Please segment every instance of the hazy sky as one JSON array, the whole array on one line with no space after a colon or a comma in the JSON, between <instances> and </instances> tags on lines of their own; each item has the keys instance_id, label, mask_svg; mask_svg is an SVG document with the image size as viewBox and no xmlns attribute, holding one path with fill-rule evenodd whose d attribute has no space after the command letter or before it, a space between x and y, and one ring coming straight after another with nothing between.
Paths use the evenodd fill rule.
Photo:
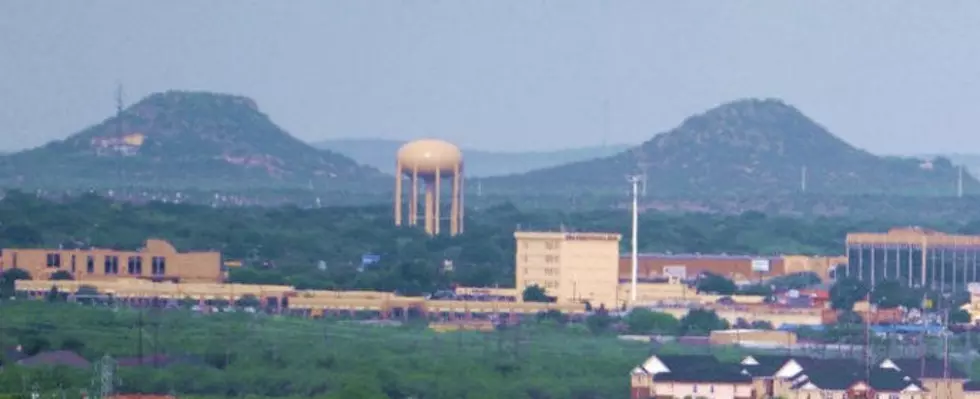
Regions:
<instances>
[{"instance_id":1,"label":"hazy sky","mask_svg":"<svg viewBox=\"0 0 980 399\"><path fill-rule=\"evenodd\" d=\"M399 1L362 0L216 1L78 1L0 0L0 148L25 148L58 139L100 121L113 113L115 84L122 81L129 102L156 91L186 89L228 92L254 97L261 109L294 135L305 140L345 137L377 137L405 139L427 136L446 138L468 147L523 150L641 141L679 124L687 115L742 97L780 97L850 142L878 153L980 152L980 0L928 1L687 1L463 0Z\"/></svg>"}]
</instances>

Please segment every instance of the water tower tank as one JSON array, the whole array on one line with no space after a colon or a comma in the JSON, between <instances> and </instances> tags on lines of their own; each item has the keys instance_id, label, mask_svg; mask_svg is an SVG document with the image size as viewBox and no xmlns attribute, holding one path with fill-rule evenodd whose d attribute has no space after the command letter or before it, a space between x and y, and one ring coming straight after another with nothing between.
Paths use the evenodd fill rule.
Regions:
<instances>
[{"instance_id":1,"label":"water tower tank","mask_svg":"<svg viewBox=\"0 0 980 399\"><path fill-rule=\"evenodd\" d=\"M462 153L458 147L446 141L431 139L423 139L404 144L397 152L398 161L406 174L411 174L413 170L417 170L420 175L433 175L437 170L442 174L453 174L463 163Z\"/></svg>"}]
</instances>

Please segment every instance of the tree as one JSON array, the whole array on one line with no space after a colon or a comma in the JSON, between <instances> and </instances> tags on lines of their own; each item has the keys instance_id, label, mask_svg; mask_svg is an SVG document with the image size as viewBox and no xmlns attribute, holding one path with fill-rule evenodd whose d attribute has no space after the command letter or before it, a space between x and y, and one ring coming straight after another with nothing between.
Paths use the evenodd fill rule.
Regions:
<instances>
[{"instance_id":1,"label":"tree","mask_svg":"<svg viewBox=\"0 0 980 399\"><path fill-rule=\"evenodd\" d=\"M844 278L837 281L831 288L829 294L832 308L838 310L852 310L855 303L865 298L868 294L868 288L862 281L852 278Z\"/></svg>"},{"instance_id":2,"label":"tree","mask_svg":"<svg viewBox=\"0 0 980 399\"><path fill-rule=\"evenodd\" d=\"M703 335L716 330L723 330L729 327L728 323L720 318L713 310L701 309L692 309L685 316L680 319L678 333L681 335Z\"/></svg>"},{"instance_id":3,"label":"tree","mask_svg":"<svg viewBox=\"0 0 980 399\"><path fill-rule=\"evenodd\" d=\"M671 315L666 313L655 312L645 308L633 308L626 317L626 323L629 333L638 334L673 333L677 331L679 326L679 321Z\"/></svg>"},{"instance_id":4,"label":"tree","mask_svg":"<svg viewBox=\"0 0 980 399\"><path fill-rule=\"evenodd\" d=\"M735 293L737 289L737 285L731 280L721 276L711 273L705 273L698 279L697 286L697 291L721 295L731 295Z\"/></svg>"},{"instance_id":5,"label":"tree","mask_svg":"<svg viewBox=\"0 0 980 399\"><path fill-rule=\"evenodd\" d=\"M547 296L544 290L540 287L536 285L532 285L525 288L524 292L522 293L522 297L525 302L554 302L555 298Z\"/></svg>"},{"instance_id":6,"label":"tree","mask_svg":"<svg viewBox=\"0 0 980 399\"><path fill-rule=\"evenodd\" d=\"M949 323L956 324L967 324L971 322L971 315L966 311L962 309L958 309L950 313L949 318Z\"/></svg>"}]
</instances>

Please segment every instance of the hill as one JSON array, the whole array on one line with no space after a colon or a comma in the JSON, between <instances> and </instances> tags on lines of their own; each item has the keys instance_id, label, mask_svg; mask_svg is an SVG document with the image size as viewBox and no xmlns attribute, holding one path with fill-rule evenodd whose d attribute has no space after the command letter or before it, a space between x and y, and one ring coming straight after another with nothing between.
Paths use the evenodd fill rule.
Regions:
<instances>
[{"instance_id":1,"label":"hill","mask_svg":"<svg viewBox=\"0 0 980 399\"><path fill-rule=\"evenodd\" d=\"M340 188L382 175L377 170L359 165L355 161L335 153L316 149L290 135L270 120L251 99L239 96L202 92L169 91L150 95L108 119L62 140L52 142L40 147L0 157L0 179L6 186L37 187L48 189L90 187L217 188L313 186L324 189Z\"/></svg>"},{"instance_id":2,"label":"hill","mask_svg":"<svg viewBox=\"0 0 980 399\"><path fill-rule=\"evenodd\" d=\"M650 192L660 195L696 197L739 195L780 195L800 193L804 184L807 193L836 194L886 194L955 195L958 170L947 158L924 160L914 158L880 157L846 143L790 105L775 99L745 99L724 104L686 119L681 125L628 151L607 157L548 168L517 175L485 179L484 188L488 190L527 190L530 186L542 191L576 193L627 192L626 176L645 169ZM964 191L978 192L978 182L972 176L964 175Z\"/></svg>"},{"instance_id":3,"label":"hill","mask_svg":"<svg viewBox=\"0 0 980 399\"><path fill-rule=\"evenodd\" d=\"M523 173L538 169L613 155L630 147L626 145L611 145L536 152L496 152L471 149L463 149L468 177L483 177ZM337 139L313 143L314 147L333 151L347 156L362 164L367 165L386 171L393 170L394 155L399 147L405 143L403 141L379 139Z\"/></svg>"}]
</instances>

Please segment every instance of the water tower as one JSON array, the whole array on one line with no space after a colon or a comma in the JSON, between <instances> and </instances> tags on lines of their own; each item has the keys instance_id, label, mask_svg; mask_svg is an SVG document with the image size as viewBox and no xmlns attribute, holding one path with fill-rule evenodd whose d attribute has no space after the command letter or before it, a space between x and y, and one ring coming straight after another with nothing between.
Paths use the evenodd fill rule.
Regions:
<instances>
[{"instance_id":1,"label":"water tower","mask_svg":"<svg viewBox=\"0 0 980 399\"><path fill-rule=\"evenodd\" d=\"M440 233L440 197L442 180L448 178L452 181L452 191L450 215L450 235L457 235L463 231L463 205L462 201L463 165L462 153L456 145L440 140L424 139L407 143L400 148L397 153L394 208L395 225L399 226L403 223L402 208L402 175L409 176L411 195L408 202L408 225L417 226L419 189L419 180L423 181L425 204L424 215L425 231L432 236Z\"/></svg>"}]
</instances>

